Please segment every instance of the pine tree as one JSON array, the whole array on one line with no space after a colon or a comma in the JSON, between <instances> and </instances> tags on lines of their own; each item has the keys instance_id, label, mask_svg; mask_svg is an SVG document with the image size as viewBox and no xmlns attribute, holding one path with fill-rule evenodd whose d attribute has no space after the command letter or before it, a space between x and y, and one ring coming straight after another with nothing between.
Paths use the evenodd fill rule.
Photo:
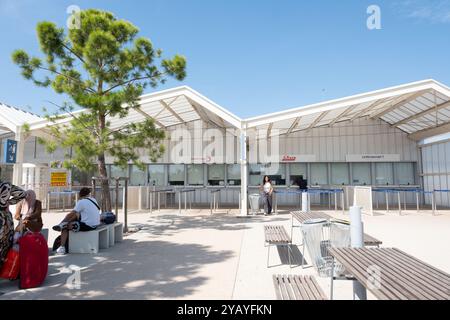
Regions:
<instances>
[{"instance_id":1,"label":"pine tree","mask_svg":"<svg viewBox=\"0 0 450 320\"><path fill-rule=\"evenodd\" d=\"M163 59L161 50L155 48L148 38L138 36L138 28L128 21L117 19L112 13L91 9L78 12L76 17L78 25L67 30L57 27L54 23L45 21L37 24L37 34L43 58L32 57L23 50L16 50L12 55L13 60L20 68L24 77L34 82L37 86L52 87L57 93L66 95L70 99L61 105L57 105L57 112L45 116L55 124L46 128L52 138L39 139L45 145L48 152L54 152L58 146L73 151L65 156L64 165L67 169L75 167L84 172L90 172L97 166L99 177L108 178L105 160L106 155L113 157L115 165L125 168L130 162L143 169L144 164L140 160L140 150L146 150L153 161L160 157L164 151L162 141L165 137L164 131L156 126L151 118L139 123L126 123L119 127L113 128L110 121L112 117L126 119L130 109L139 107L138 101L144 90L149 86L154 88L166 81L169 76L182 81L186 75L186 59L178 54L170 59ZM103 180L102 185L102 209L111 211L111 200L108 180ZM69 123L56 125L62 117L70 117ZM85 108L85 113L73 112L78 107Z\"/></svg>"}]
</instances>

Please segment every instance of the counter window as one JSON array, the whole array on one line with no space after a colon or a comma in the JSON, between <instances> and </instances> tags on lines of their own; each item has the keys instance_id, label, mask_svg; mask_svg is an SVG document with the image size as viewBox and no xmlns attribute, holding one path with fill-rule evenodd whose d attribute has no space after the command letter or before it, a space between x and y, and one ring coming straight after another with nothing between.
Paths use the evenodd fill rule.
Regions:
<instances>
[{"instance_id":1,"label":"counter window","mask_svg":"<svg viewBox=\"0 0 450 320\"><path fill-rule=\"evenodd\" d=\"M227 180L228 185L232 186L235 185L241 185L241 168L240 164L229 164L227 167L227 176L228 182Z\"/></svg>"},{"instance_id":2,"label":"counter window","mask_svg":"<svg viewBox=\"0 0 450 320\"><path fill-rule=\"evenodd\" d=\"M304 180L305 178L307 181L307 164L305 163L293 163L291 164L290 165L290 185L297 185L298 181L302 175Z\"/></svg>"},{"instance_id":3,"label":"counter window","mask_svg":"<svg viewBox=\"0 0 450 320\"><path fill-rule=\"evenodd\" d=\"M414 176L415 178L414 169L414 164L412 163L394 163L394 169L396 180L395 184L402 185L414 185L415 181Z\"/></svg>"},{"instance_id":4,"label":"counter window","mask_svg":"<svg viewBox=\"0 0 450 320\"><path fill-rule=\"evenodd\" d=\"M392 163L375 163L375 175L376 173L375 179L375 183L378 185L390 185L394 184L393 177L393 167Z\"/></svg>"},{"instance_id":5,"label":"counter window","mask_svg":"<svg viewBox=\"0 0 450 320\"><path fill-rule=\"evenodd\" d=\"M133 186L142 186L147 184L147 178L146 180L147 175L145 169L143 170L138 167L139 166L133 165L132 164L130 171L130 182L129 184Z\"/></svg>"},{"instance_id":6,"label":"counter window","mask_svg":"<svg viewBox=\"0 0 450 320\"><path fill-rule=\"evenodd\" d=\"M110 170L110 176L111 178L124 177L129 177L128 166L128 165L124 168L119 166L113 165L111 165Z\"/></svg>"},{"instance_id":7,"label":"counter window","mask_svg":"<svg viewBox=\"0 0 450 320\"><path fill-rule=\"evenodd\" d=\"M154 186L165 186L166 184L165 171L165 165L161 164L153 164L148 166L148 177L149 185Z\"/></svg>"},{"instance_id":8,"label":"counter window","mask_svg":"<svg viewBox=\"0 0 450 320\"><path fill-rule=\"evenodd\" d=\"M262 180L265 175L269 176L271 180L273 185L286 185L286 164L278 164L278 167L272 166L267 166L260 164L249 164L249 186L258 186L262 184Z\"/></svg>"},{"instance_id":9,"label":"counter window","mask_svg":"<svg viewBox=\"0 0 450 320\"><path fill-rule=\"evenodd\" d=\"M216 186L220 185L221 186L225 184L225 165L219 164L213 164L208 166L208 185Z\"/></svg>"},{"instance_id":10,"label":"counter window","mask_svg":"<svg viewBox=\"0 0 450 320\"><path fill-rule=\"evenodd\" d=\"M355 185L359 185L361 186L366 185L370 185L372 184L371 179L371 164L369 163L352 163L352 184Z\"/></svg>"},{"instance_id":11,"label":"counter window","mask_svg":"<svg viewBox=\"0 0 450 320\"><path fill-rule=\"evenodd\" d=\"M191 165L187 165L187 173L188 185L194 186L203 185L204 183L204 168L202 164L189 164Z\"/></svg>"},{"instance_id":12,"label":"counter window","mask_svg":"<svg viewBox=\"0 0 450 320\"><path fill-rule=\"evenodd\" d=\"M328 165L325 163L312 163L311 166L311 177L309 183L311 185L327 185L328 183Z\"/></svg>"},{"instance_id":13,"label":"counter window","mask_svg":"<svg viewBox=\"0 0 450 320\"><path fill-rule=\"evenodd\" d=\"M349 183L349 171L348 164L346 163L332 163L331 166L331 184L336 185L348 185Z\"/></svg>"},{"instance_id":14,"label":"counter window","mask_svg":"<svg viewBox=\"0 0 450 320\"><path fill-rule=\"evenodd\" d=\"M185 184L185 166L182 164L176 164L172 165L169 165L169 185L176 185L180 186Z\"/></svg>"}]
</instances>

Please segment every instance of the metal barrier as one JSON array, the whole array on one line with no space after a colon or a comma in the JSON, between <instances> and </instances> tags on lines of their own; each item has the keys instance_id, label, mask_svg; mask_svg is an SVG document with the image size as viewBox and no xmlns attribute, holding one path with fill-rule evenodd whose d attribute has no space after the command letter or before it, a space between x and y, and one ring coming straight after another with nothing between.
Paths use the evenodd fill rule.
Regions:
<instances>
[{"instance_id":1,"label":"metal barrier","mask_svg":"<svg viewBox=\"0 0 450 320\"><path fill-rule=\"evenodd\" d=\"M211 215L212 215L214 211L218 210L220 201L220 193L221 189L219 188L215 189L209 189L210 193L210 205ZM219 198L219 199L216 198L217 194Z\"/></svg>"},{"instance_id":2,"label":"metal barrier","mask_svg":"<svg viewBox=\"0 0 450 320\"><path fill-rule=\"evenodd\" d=\"M383 188L379 187L377 188L373 188L372 192L384 193L386 198L386 211L388 212L390 211L389 204L389 194L397 194L397 198L398 210L399 215L402 215L402 206L401 195L403 192L403 207L405 212L407 210L406 197L407 193L416 193L416 209L418 213L420 210L420 204L419 195L422 194L426 195L427 194L432 194L432 206L433 216L435 213L435 197L434 192L430 191L426 191L422 189L418 188ZM378 197L376 197L377 201L376 208L379 209L379 204Z\"/></svg>"},{"instance_id":3,"label":"metal barrier","mask_svg":"<svg viewBox=\"0 0 450 320\"><path fill-rule=\"evenodd\" d=\"M275 197L274 202L275 213L278 213L278 194L283 195L290 194L299 195L299 204L300 202L302 193L308 193L308 201L310 202L311 195L318 195L323 194L334 195L334 199L335 211L339 210L338 209L338 204L337 195L339 194L341 195L340 199L342 212L344 215L345 211L344 189L322 188L311 188L306 190L294 189L288 189L274 190ZM331 198L329 198L329 207L331 210Z\"/></svg>"}]
</instances>

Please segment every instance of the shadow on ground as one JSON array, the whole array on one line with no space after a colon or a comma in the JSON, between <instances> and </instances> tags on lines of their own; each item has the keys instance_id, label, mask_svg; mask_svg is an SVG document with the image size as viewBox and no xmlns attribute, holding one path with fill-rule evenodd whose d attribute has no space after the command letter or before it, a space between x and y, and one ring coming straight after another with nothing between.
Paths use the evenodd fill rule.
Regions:
<instances>
[{"instance_id":1,"label":"shadow on ground","mask_svg":"<svg viewBox=\"0 0 450 320\"><path fill-rule=\"evenodd\" d=\"M143 232L147 233L153 236L172 235L181 231L186 230L207 229L221 231L233 231L249 229L252 224L263 224L286 221L286 216L254 216L243 218L227 215L199 216L160 215L151 217L147 221L147 223L136 223L128 225L132 228L135 228Z\"/></svg>"},{"instance_id":2,"label":"shadow on ground","mask_svg":"<svg viewBox=\"0 0 450 320\"><path fill-rule=\"evenodd\" d=\"M208 265L218 263L233 257L233 251L212 251L206 246L195 244L179 244L163 241L138 241L127 239L114 247L95 255L86 255L74 254L63 256L52 256L50 259L48 276L43 286L39 288L28 290L17 290L17 281L0 282L1 299L151 299L156 299L160 298L175 299L186 297L194 293L197 288L209 279L200 275L200 269ZM69 265L76 265L81 267L81 290L67 288L66 282L71 273Z\"/></svg>"}]
</instances>

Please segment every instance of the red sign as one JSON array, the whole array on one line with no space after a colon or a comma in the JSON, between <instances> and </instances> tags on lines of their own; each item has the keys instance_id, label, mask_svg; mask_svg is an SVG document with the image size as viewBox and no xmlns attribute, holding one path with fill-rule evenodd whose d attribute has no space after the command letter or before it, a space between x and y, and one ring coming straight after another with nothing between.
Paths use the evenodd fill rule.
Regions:
<instances>
[{"instance_id":1,"label":"red sign","mask_svg":"<svg viewBox=\"0 0 450 320\"><path fill-rule=\"evenodd\" d=\"M292 156L284 155L282 159L282 162L292 162L296 160L298 158L294 156Z\"/></svg>"}]
</instances>

